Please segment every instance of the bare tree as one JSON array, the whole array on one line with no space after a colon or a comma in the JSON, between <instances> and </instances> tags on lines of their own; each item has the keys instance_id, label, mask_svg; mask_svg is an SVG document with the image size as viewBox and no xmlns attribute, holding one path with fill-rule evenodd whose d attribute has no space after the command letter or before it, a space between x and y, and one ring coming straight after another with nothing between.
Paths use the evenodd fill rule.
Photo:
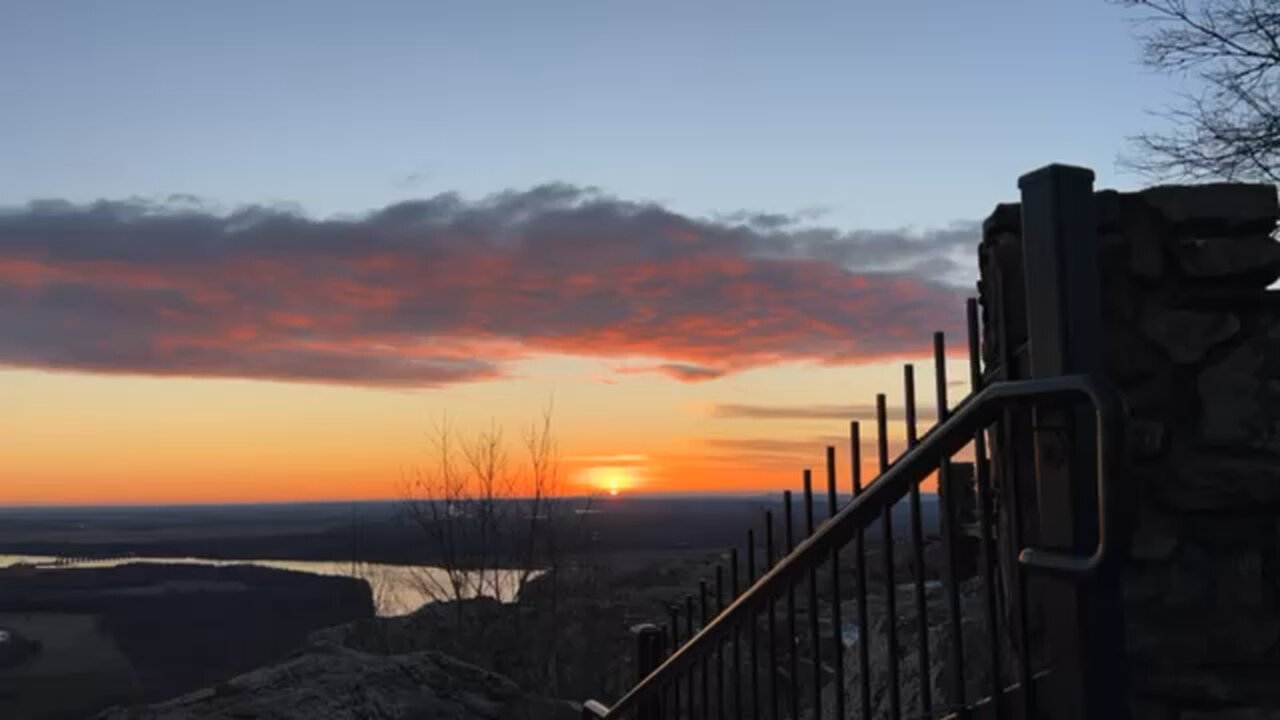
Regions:
<instances>
[{"instance_id":1,"label":"bare tree","mask_svg":"<svg viewBox=\"0 0 1280 720\"><path fill-rule=\"evenodd\" d=\"M1165 133L1148 133L1132 138L1137 152L1121 159L1129 167L1157 177L1248 179L1275 182L1280 180L1280 49L1280 0L1120 0L1121 4L1146 11L1140 19L1144 63L1150 68L1194 79L1201 88L1198 92L1182 96L1182 103L1163 112L1173 129Z\"/></svg>"},{"instance_id":2,"label":"bare tree","mask_svg":"<svg viewBox=\"0 0 1280 720\"><path fill-rule=\"evenodd\" d=\"M572 608L591 602L596 566L570 555L585 531L592 498L567 496L550 407L523 432L522 443L510 443L497 425L468 436L460 435L445 418L430 431L430 463L413 473L406 483L403 509L429 547L435 568L422 568L416 574L421 592L434 601L448 603L455 642L446 649L482 666L503 672L527 687L553 693L564 687L565 675L581 653L581 638L569 637L564 625L574 621ZM491 603L466 602L480 595L518 602L496 607ZM448 643L443 636L435 635L434 641Z\"/></svg>"},{"instance_id":3,"label":"bare tree","mask_svg":"<svg viewBox=\"0 0 1280 720\"><path fill-rule=\"evenodd\" d=\"M431 465L414 473L408 485L404 506L408 515L430 545L438 568L421 572L422 590L432 600L461 601L485 595L504 601L514 600L537 576L558 572L562 559L561 537L570 515L562 481L558 448L554 439L551 408L525 432L522 463L512 463L504 431L495 425L463 440L445 418L431 431ZM462 602L455 602L461 614Z\"/></svg>"}]
</instances>

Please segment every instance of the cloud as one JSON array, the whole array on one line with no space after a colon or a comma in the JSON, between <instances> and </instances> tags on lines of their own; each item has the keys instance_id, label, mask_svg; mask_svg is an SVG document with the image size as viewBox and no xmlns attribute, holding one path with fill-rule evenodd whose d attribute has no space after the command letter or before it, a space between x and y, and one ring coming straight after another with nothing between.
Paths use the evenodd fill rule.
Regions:
<instances>
[{"instance_id":1,"label":"cloud","mask_svg":"<svg viewBox=\"0 0 1280 720\"><path fill-rule=\"evenodd\" d=\"M757 454L770 454L791 456L798 455L811 455L821 458L827 445L842 448L848 447L849 439L831 436L806 439L745 438L703 438L698 443L712 449L733 452L743 452Z\"/></svg>"},{"instance_id":2,"label":"cloud","mask_svg":"<svg viewBox=\"0 0 1280 720\"><path fill-rule=\"evenodd\" d=\"M876 419L876 407L872 404L828 405L763 405L741 404L718 404L712 408L711 412L714 417L744 419L817 420L849 420L872 421ZM904 406L886 406L886 417L890 420L904 420L906 415ZM932 407L917 407L917 419L923 421L931 421L937 415Z\"/></svg>"},{"instance_id":3,"label":"cloud","mask_svg":"<svg viewBox=\"0 0 1280 720\"><path fill-rule=\"evenodd\" d=\"M845 231L804 225L805 218L752 213L714 220L679 215L656 205L627 202L588 188L555 183L470 201L450 193L391 205L357 217L316 219L276 206L217 211L192 198L175 196L161 201L37 202L0 212L0 365L68 370L268 379L400 387L423 387L504 377L511 362L543 353L653 359L652 369L691 382L781 362L857 363L920 353L928 347L930 329L958 330L963 290L947 273L962 269L957 252L972 252L977 236L972 225L929 231Z\"/></svg>"},{"instance_id":4,"label":"cloud","mask_svg":"<svg viewBox=\"0 0 1280 720\"><path fill-rule=\"evenodd\" d=\"M616 367L615 372L622 374L655 373L663 374L671 378L685 382L698 382L716 379L727 373L722 369L691 363L665 363L657 365L631 366Z\"/></svg>"},{"instance_id":5,"label":"cloud","mask_svg":"<svg viewBox=\"0 0 1280 720\"><path fill-rule=\"evenodd\" d=\"M692 441L698 450L688 456L690 462L725 460L737 463L739 467L768 468L797 472L806 467L817 471L825 466L826 459L825 450L828 446L835 447L837 455L836 466L841 474L847 473L850 442L849 436L820 436L806 439L788 438L736 437L700 438ZM859 451L864 465L873 464L878 456L878 442L873 433L864 432L860 436ZM887 446L890 460L894 459L906 448L903 438L890 437Z\"/></svg>"}]
</instances>

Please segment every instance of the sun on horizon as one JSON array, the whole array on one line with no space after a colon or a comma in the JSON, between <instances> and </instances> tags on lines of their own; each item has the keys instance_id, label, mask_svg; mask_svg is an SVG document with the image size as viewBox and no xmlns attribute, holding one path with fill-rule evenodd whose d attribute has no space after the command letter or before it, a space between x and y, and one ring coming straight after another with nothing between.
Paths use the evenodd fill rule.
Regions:
<instances>
[{"instance_id":1,"label":"sun on horizon","mask_svg":"<svg viewBox=\"0 0 1280 720\"><path fill-rule=\"evenodd\" d=\"M616 497L624 492L634 489L640 484L632 468L615 466L599 466L588 468L585 472L585 484L594 490L607 493L610 497Z\"/></svg>"}]
</instances>

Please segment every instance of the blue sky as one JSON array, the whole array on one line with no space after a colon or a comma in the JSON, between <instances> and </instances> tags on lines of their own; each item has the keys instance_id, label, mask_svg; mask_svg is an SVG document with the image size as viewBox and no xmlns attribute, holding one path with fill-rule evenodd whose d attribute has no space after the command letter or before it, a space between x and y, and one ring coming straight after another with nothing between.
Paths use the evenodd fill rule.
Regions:
<instances>
[{"instance_id":1,"label":"blue sky","mask_svg":"<svg viewBox=\"0 0 1280 720\"><path fill-rule=\"evenodd\" d=\"M1055 159L1093 166L1102 185L1130 187L1140 181L1113 168L1126 135L1153 126L1145 112L1171 100L1172 84L1141 69L1127 11L1103 0L1043 2L670 2L183 2L129 0L122 2L9 2L0 9L0 79L6 109L0 116L0 205L53 196L75 200L189 193L217 203L292 202L315 214L364 211L396 199L453 190L471 196L553 180L600 187L627 199L658 200L684 212L827 210L826 222L845 228L932 227L985 215L995 201L1014 198L1018 173Z\"/></svg>"},{"instance_id":2,"label":"blue sky","mask_svg":"<svg viewBox=\"0 0 1280 720\"><path fill-rule=\"evenodd\" d=\"M920 362L919 387L931 387L930 330L962 338L963 301L973 290L975 230L970 223L1017 194L1017 176L1050 161L1093 166L1103 187L1140 185L1113 168L1126 136L1153 127L1146 112L1174 99L1174 83L1143 71L1126 11L1105 0L896 2L628 1L81 1L0 0L0 395L0 445L9 449L1 502L162 502L399 497L406 469L423 459L423 432L444 412L465 429L504 426L512 439L555 398L555 423L573 482L598 490L759 490L793 485L875 393L901 387L901 361ZM360 214L345 224L221 209L260 203L295 205L314 217ZM711 218L712 213L789 213L824 209L802 224ZM210 207L139 207L128 199L194 195ZM455 192L472 199L508 190L500 201L395 202ZM599 186L620 203L581 190ZM69 201L24 207L33 198Z\"/></svg>"}]
</instances>

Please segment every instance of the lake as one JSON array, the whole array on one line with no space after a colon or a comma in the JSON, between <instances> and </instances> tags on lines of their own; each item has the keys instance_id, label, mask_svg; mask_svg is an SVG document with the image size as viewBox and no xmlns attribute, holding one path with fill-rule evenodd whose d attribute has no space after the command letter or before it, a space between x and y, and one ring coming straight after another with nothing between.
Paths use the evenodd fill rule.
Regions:
<instances>
[{"instance_id":1,"label":"lake","mask_svg":"<svg viewBox=\"0 0 1280 720\"><path fill-rule=\"evenodd\" d=\"M247 560L225 560L187 557L175 558L133 557L104 560L90 560L56 564L60 559L54 556L0 554L0 568L22 563L54 569L72 569L78 567L107 567L136 563L165 564L192 564L216 566L249 565L332 576L353 577L366 580L370 585L377 614L384 617L407 614L427 603L451 596L449 574L442 568L430 566L411 566L370 563L257 559ZM482 576L478 573L469 573L459 579L465 597L484 595L494 597L504 602L510 602L516 598L519 575L518 571L502 571L496 575L485 576L483 592L476 588Z\"/></svg>"}]
</instances>

